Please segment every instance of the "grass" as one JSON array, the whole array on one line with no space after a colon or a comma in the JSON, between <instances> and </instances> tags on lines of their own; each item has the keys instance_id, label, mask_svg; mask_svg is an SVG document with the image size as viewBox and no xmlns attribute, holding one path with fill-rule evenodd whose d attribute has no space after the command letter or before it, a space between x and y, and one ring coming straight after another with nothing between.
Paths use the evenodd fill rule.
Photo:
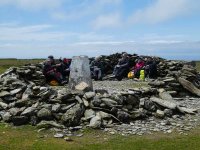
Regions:
<instances>
[{"instance_id":1,"label":"grass","mask_svg":"<svg viewBox=\"0 0 200 150\"><path fill-rule=\"evenodd\" d=\"M42 61L42 59L0 59L0 74L4 72L5 72L5 70L13 66L17 67L20 66L27 64L33 64L38 63Z\"/></svg>"},{"instance_id":2,"label":"grass","mask_svg":"<svg viewBox=\"0 0 200 150\"><path fill-rule=\"evenodd\" d=\"M100 149L107 150L122 150L120 149L129 150L133 149L136 150L170 150L174 149L179 150L199 150L200 144L199 139L200 141L200 132L199 128L194 130L187 135L170 134L156 133L151 135L137 136L129 136L125 137L120 135L111 135L113 136L107 134L102 131L90 130L86 130L83 137L72 137L73 141L71 142L67 142L63 139L57 139L53 138L53 134L49 132L42 132L40 133L36 132L36 128L30 126L14 127L4 124L0 124L0 150L8 149L25 150L33 149L40 150L46 149L53 150L58 149L63 150L61 149L72 150L96 150ZM44 138L40 138L44 136Z\"/></svg>"}]
</instances>

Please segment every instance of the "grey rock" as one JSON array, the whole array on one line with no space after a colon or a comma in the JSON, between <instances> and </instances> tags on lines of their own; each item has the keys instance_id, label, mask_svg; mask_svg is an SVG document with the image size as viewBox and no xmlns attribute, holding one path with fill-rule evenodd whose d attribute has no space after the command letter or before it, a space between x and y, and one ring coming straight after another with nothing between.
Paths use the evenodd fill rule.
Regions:
<instances>
[{"instance_id":1,"label":"grey rock","mask_svg":"<svg viewBox=\"0 0 200 150\"><path fill-rule=\"evenodd\" d=\"M80 104L76 104L76 105L72 107L68 110L66 112L62 117L62 119L61 119L64 124L69 127L70 126L75 126L79 125L81 118L83 115L85 110L84 106Z\"/></svg>"},{"instance_id":2,"label":"grey rock","mask_svg":"<svg viewBox=\"0 0 200 150\"><path fill-rule=\"evenodd\" d=\"M82 100L84 104L85 107L89 107L89 103L88 100L87 100L84 98L82 98Z\"/></svg>"},{"instance_id":3,"label":"grey rock","mask_svg":"<svg viewBox=\"0 0 200 150\"><path fill-rule=\"evenodd\" d=\"M9 96L5 96L4 98L3 96L3 100L9 103L17 100L16 97Z\"/></svg>"},{"instance_id":4,"label":"grey rock","mask_svg":"<svg viewBox=\"0 0 200 150\"><path fill-rule=\"evenodd\" d=\"M7 109L8 105L5 103L0 101L0 108Z\"/></svg>"},{"instance_id":5,"label":"grey rock","mask_svg":"<svg viewBox=\"0 0 200 150\"><path fill-rule=\"evenodd\" d=\"M18 88L20 89L16 89L9 92L11 93L9 94L14 95L22 91L22 88Z\"/></svg>"},{"instance_id":6,"label":"grey rock","mask_svg":"<svg viewBox=\"0 0 200 150\"><path fill-rule=\"evenodd\" d=\"M56 138L63 138L64 136L65 135L61 133L57 133L53 136Z\"/></svg>"},{"instance_id":7,"label":"grey rock","mask_svg":"<svg viewBox=\"0 0 200 150\"><path fill-rule=\"evenodd\" d=\"M145 109L153 112L156 111L156 107L154 103L155 102L150 101L152 100L147 99L145 100L144 101L144 107Z\"/></svg>"},{"instance_id":8,"label":"grey rock","mask_svg":"<svg viewBox=\"0 0 200 150\"><path fill-rule=\"evenodd\" d=\"M98 107L99 107L102 102L102 101L99 97L95 96L93 100L91 102L93 106Z\"/></svg>"},{"instance_id":9,"label":"grey rock","mask_svg":"<svg viewBox=\"0 0 200 150\"><path fill-rule=\"evenodd\" d=\"M16 107L23 107L28 105L28 100L26 99L23 99L16 101L15 104Z\"/></svg>"},{"instance_id":10,"label":"grey rock","mask_svg":"<svg viewBox=\"0 0 200 150\"><path fill-rule=\"evenodd\" d=\"M28 99L31 94L33 94L31 88L32 87L28 87L23 94L22 97L23 100Z\"/></svg>"},{"instance_id":11,"label":"grey rock","mask_svg":"<svg viewBox=\"0 0 200 150\"><path fill-rule=\"evenodd\" d=\"M94 97L95 96L95 92L86 92L84 95L84 96L86 99L90 99Z\"/></svg>"},{"instance_id":12,"label":"grey rock","mask_svg":"<svg viewBox=\"0 0 200 150\"><path fill-rule=\"evenodd\" d=\"M177 109L182 113L195 114L197 111L197 109L190 109L185 107L177 106Z\"/></svg>"},{"instance_id":13,"label":"grey rock","mask_svg":"<svg viewBox=\"0 0 200 150\"><path fill-rule=\"evenodd\" d=\"M89 119L95 116L95 111L91 109L87 109L84 113L84 117L87 119Z\"/></svg>"},{"instance_id":14,"label":"grey rock","mask_svg":"<svg viewBox=\"0 0 200 150\"><path fill-rule=\"evenodd\" d=\"M59 124L54 121L41 121L41 122L37 124L37 128L46 128L44 129L52 128L52 127L64 129L65 127L64 126Z\"/></svg>"},{"instance_id":15,"label":"grey rock","mask_svg":"<svg viewBox=\"0 0 200 150\"><path fill-rule=\"evenodd\" d=\"M155 116L159 118L164 118L165 114L164 115L164 111L158 110L157 109Z\"/></svg>"},{"instance_id":16,"label":"grey rock","mask_svg":"<svg viewBox=\"0 0 200 150\"><path fill-rule=\"evenodd\" d=\"M46 109L47 108L43 108L37 112L38 119L39 118L44 120L48 120L51 119L51 114L50 110Z\"/></svg>"},{"instance_id":17,"label":"grey rock","mask_svg":"<svg viewBox=\"0 0 200 150\"><path fill-rule=\"evenodd\" d=\"M172 117L173 113L174 112L170 109L164 109L164 114L168 117Z\"/></svg>"},{"instance_id":18,"label":"grey rock","mask_svg":"<svg viewBox=\"0 0 200 150\"><path fill-rule=\"evenodd\" d=\"M98 93L102 95L104 94L108 94L108 91L104 89L95 89L95 93Z\"/></svg>"},{"instance_id":19,"label":"grey rock","mask_svg":"<svg viewBox=\"0 0 200 150\"><path fill-rule=\"evenodd\" d=\"M75 95L75 98L78 102L80 104L84 103L82 99L77 95L76 97Z\"/></svg>"},{"instance_id":20,"label":"grey rock","mask_svg":"<svg viewBox=\"0 0 200 150\"><path fill-rule=\"evenodd\" d=\"M166 85L165 84L165 82L156 80L149 83L150 86L156 86L157 87Z\"/></svg>"},{"instance_id":21,"label":"grey rock","mask_svg":"<svg viewBox=\"0 0 200 150\"><path fill-rule=\"evenodd\" d=\"M154 102L155 102L155 103L167 108L172 109L176 109L176 105L177 106L175 103L171 102L161 99L155 97L151 97L150 100Z\"/></svg>"},{"instance_id":22,"label":"grey rock","mask_svg":"<svg viewBox=\"0 0 200 150\"><path fill-rule=\"evenodd\" d=\"M199 89L192 84L192 83L185 79L181 77L179 77L178 80L183 87L187 90L196 95L200 97L200 89Z\"/></svg>"},{"instance_id":23,"label":"grey rock","mask_svg":"<svg viewBox=\"0 0 200 150\"><path fill-rule=\"evenodd\" d=\"M28 117L24 116L13 116L11 120L11 121L13 124L13 125L17 126L27 124L28 122Z\"/></svg>"},{"instance_id":24,"label":"grey rock","mask_svg":"<svg viewBox=\"0 0 200 150\"><path fill-rule=\"evenodd\" d=\"M130 95L129 94L126 100L127 103L133 106L139 106L139 100L136 96Z\"/></svg>"},{"instance_id":25,"label":"grey rock","mask_svg":"<svg viewBox=\"0 0 200 150\"><path fill-rule=\"evenodd\" d=\"M13 116L15 116L19 114L20 113L20 109L18 108L12 108L10 109L9 110L10 114Z\"/></svg>"},{"instance_id":26,"label":"grey rock","mask_svg":"<svg viewBox=\"0 0 200 150\"><path fill-rule=\"evenodd\" d=\"M90 122L89 127L96 129L100 129L102 124L102 120L100 116L98 115L97 115L91 119Z\"/></svg>"},{"instance_id":27,"label":"grey rock","mask_svg":"<svg viewBox=\"0 0 200 150\"><path fill-rule=\"evenodd\" d=\"M131 117L131 115L124 111L118 110L117 114L117 118L122 122L126 123L130 121Z\"/></svg>"},{"instance_id":28,"label":"grey rock","mask_svg":"<svg viewBox=\"0 0 200 150\"><path fill-rule=\"evenodd\" d=\"M4 113L2 117L3 121L8 122L10 121L12 116L11 115L9 112L6 112L5 115Z\"/></svg>"},{"instance_id":29,"label":"grey rock","mask_svg":"<svg viewBox=\"0 0 200 150\"><path fill-rule=\"evenodd\" d=\"M59 112L59 111L61 107L61 105L60 104L56 104L52 106L52 112Z\"/></svg>"},{"instance_id":30,"label":"grey rock","mask_svg":"<svg viewBox=\"0 0 200 150\"><path fill-rule=\"evenodd\" d=\"M174 101L173 97L167 92L160 92L159 95L160 98L164 100L170 101Z\"/></svg>"},{"instance_id":31,"label":"grey rock","mask_svg":"<svg viewBox=\"0 0 200 150\"><path fill-rule=\"evenodd\" d=\"M73 141L72 138L68 137L65 137L64 140L69 142Z\"/></svg>"},{"instance_id":32,"label":"grey rock","mask_svg":"<svg viewBox=\"0 0 200 150\"><path fill-rule=\"evenodd\" d=\"M33 115L34 114L36 109L32 107L29 107L25 109L21 114L21 115L28 116Z\"/></svg>"},{"instance_id":33,"label":"grey rock","mask_svg":"<svg viewBox=\"0 0 200 150\"><path fill-rule=\"evenodd\" d=\"M1 91L0 93L0 97L10 96L10 93L6 91Z\"/></svg>"},{"instance_id":34,"label":"grey rock","mask_svg":"<svg viewBox=\"0 0 200 150\"><path fill-rule=\"evenodd\" d=\"M100 100L108 106L111 107L117 106L115 105L119 104L115 101L109 98L103 98Z\"/></svg>"}]
</instances>

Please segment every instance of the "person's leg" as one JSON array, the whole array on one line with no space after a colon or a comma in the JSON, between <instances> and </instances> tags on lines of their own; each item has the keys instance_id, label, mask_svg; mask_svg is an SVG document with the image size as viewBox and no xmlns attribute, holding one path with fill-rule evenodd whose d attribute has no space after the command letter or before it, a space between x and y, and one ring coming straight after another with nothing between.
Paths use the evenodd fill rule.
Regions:
<instances>
[{"instance_id":1,"label":"person's leg","mask_svg":"<svg viewBox=\"0 0 200 150\"><path fill-rule=\"evenodd\" d=\"M113 71L113 75L116 75L119 69L119 67L115 66Z\"/></svg>"},{"instance_id":2,"label":"person's leg","mask_svg":"<svg viewBox=\"0 0 200 150\"><path fill-rule=\"evenodd\" d=\"M102 80L102 72L100 68L98 68L98 80Z\"/></svg>"}]
</instances>

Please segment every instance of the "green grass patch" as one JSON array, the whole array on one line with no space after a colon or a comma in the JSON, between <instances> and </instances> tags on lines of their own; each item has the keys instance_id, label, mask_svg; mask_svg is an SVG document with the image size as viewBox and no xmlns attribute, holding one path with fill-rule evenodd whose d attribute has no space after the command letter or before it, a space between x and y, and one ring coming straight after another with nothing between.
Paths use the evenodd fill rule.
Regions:
<instances>
[{"instance_id":1,"label":"green grass patch","mask_svg":"<svg viewBox=\"0 0 200 150\"><path fill-rule=\"evenodd\" d=\"M133 150L131 149L138 150L170 150L174 149L179 150L188 150L190 149L195 150L199 150L200 144L200 128L197 129L191 132L187 135L179 135L175 133L171 134L155 133L151 135L137 136L126 136L126 137L119 135L109 135L99 130L86 130L83 137L72 137L73 141L71 142L67 142L63 139L57 139L53 138L53 133L50 133L49 131L38 133L35 127L27 126L15 127L9 126L5 124L0 124L0 150L9 149L31 150L32 149L41 150L45 149L52 150L58 149L62 150L102 150Z\"/></svg>"},{"instance_id":2,"label":"green grass patch","mask_svg":"<svg viewBox=\"0 0 200 150\"><path fill-rule=\"evenodd\" d=\"M6 69L7 69L14 66L17 67L27 64L34 64L44 61L41 59L0 59L0 74L6 71Z\"/></svg>"}]
</instances>

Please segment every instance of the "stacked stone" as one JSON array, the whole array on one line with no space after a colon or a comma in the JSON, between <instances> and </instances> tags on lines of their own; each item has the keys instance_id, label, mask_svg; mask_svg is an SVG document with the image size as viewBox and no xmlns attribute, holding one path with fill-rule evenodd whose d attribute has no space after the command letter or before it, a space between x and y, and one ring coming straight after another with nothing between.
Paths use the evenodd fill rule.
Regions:
<instances>
[{"instance_id":1,"label":"stacked stone","mask_svg":"<svg viewBox=\"0 0 200 150\"><path fill-rule=\"evenodd\" d=\"M154 116L159 118L172 117L172 115L182 113L182 114L187 113L194 114L196 110L194 109L188 109L185 107L180 107L167 92L151 88L133 89L123 92L109 94L106 90L97 90L94 92L72 91L65 87L61 89L57 88L38 86L34 84L28 84L18 79L9 78L4 78L1 80L0 95L0 117L4 122L8 122L17 125L29 124L36 125L39 127L52 127L61 128L79 126L79 125L92 127L93 128L99 128L111 126L115 124L128 123L133 120L147 118L151 116Z\"/></svg>"},{"instance_id":2,"label":"stacked stone","mask_svg":"<svg viewBox=\"0 0 200 150\"><path fill-rule=\"evenodd\" d=\"M32 83L36 85L45 85L46 83L45 77L44 76L42 70L43 65L41 64L37 64L35 65L31 64L27 64L27 65L20 67L12 67L7 70L4 74L0 75L0 78L4 78L2 79L6 80L6 78L18 79L24 82L28 83Z\"/></svg>"},{"instance_id":3,"label":"stacked stone","mask_svg":"<svg viewBox=\"0 0 200 150\"><path fill-rule=\"evenodd\" d=\"M151 82L148 84L156 88L163 88L167 91L173 96L190 96L188 95L200 96L200 76L195 68L190 65L185 65L181 64L183 65L180 70L176 71L168 71L168 73L165 77L161 78L158 78L158 79ZM179 64L178 66L180 66ZM174 68L176 68L175 66Z\"/></svg>"}]
</instances>

